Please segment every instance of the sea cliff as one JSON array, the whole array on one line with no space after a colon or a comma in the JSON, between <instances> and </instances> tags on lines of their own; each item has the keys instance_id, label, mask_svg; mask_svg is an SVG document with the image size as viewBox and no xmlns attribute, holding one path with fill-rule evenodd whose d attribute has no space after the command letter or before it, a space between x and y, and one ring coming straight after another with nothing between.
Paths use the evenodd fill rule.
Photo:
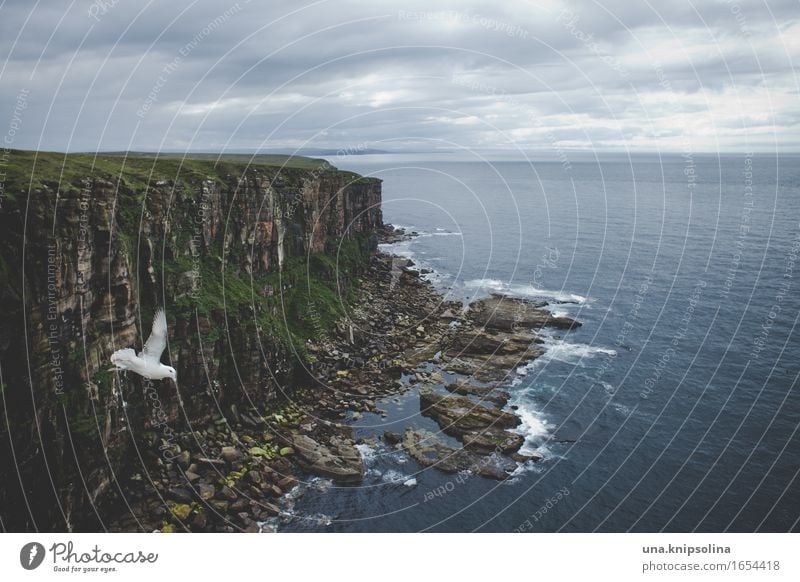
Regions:
<instances>
[{"instance_id":1,"label":"sea cliff","mask_svg":"<svg viewBox=\"0 0 800 582\"><path fill-rule=\"evenodd\" d=\"M4 485L0 491L4 530L101 530L109 526L106 504L121 497L121 477L145 461L167 462L182 449L174 440L199 422L224 422L233 415L257 416L308 377L314 360L306 350L308 340L323 336L338 322L355 293L356 281L375 246L375 231L382 225L380 181L337 170L320 159L266 157L191 158L108 155L73 155L10 151L0 191L0 374L4 427L0 441ZM162 304L168 312L169 344L162 359L178 369L179 386L108 372L110 353L125 346L140 349L155 309Z\"/></svg>"}]
</instances>

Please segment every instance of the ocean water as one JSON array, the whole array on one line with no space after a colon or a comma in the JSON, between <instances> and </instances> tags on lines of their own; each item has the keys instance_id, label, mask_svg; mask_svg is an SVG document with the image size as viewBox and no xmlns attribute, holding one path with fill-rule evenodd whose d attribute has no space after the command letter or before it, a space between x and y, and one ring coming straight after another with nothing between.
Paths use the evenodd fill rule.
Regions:
<instances>
[{"instance_id":1,"label":"ocean water","mask_svg":"<svg viewBox=\"0 0 800 582\"><path fill-rule=\"evenodd\" d=\"M468 474L448 475L418 465L401 451L378 444L361 446L369 474L359 487L301 486L289 520L278 527L285 531L563 531L797 531L800 514L800 401L797 388L800 369L800 344L796 327L800 304L800 157L770 155L608 155L563 161L488 160L448 156L357 156L332 160L337 166L384 179L384 220L417 230L421 236L389 248L434 271L429 277L448 297L468 300L495 291L551 301L550 309L579 319L584 326L574 331L547 334L547 354L532 363L522 362L509 388L523 418L527 449L545 454L542 463L521 467L512 481L498 482ZM436 430L433 422L420 416L414 392L381 403L389 413L385 419L368 413L356 423L358 436L369 437L410 424Z\"/></svg>"}]
</instances>

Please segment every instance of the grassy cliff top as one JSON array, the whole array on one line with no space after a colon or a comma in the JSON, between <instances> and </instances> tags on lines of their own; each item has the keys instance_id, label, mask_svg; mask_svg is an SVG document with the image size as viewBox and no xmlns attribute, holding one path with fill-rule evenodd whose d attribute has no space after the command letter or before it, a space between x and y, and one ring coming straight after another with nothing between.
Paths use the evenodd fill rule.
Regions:
<instances>
[{"instance_id":1,"label":"grassy cliff top","mask_svg":"<svg viewBox=\"0 0 800 582\"><path fill-rule=\"evenodd\" d=\"M0 191L12 196L45 185L64 188L88 177L101 177L113 182L120 180L130 187L141 187L163 180L185 180L238 178L249 171L263 172L274 177L283 176L292 179L311 172L337 171L335 167L322 159L274 154L231 154L195 153L186 155L173 153L159 154L140 152L79 153L67 154L63 153L19 150L5 150L0 161ZM354 179L362 179L355 174L344 172L352 175Z\"/></svg>"},{"instance_id":2,"label":"grassy cliff top","mask_svg":"<svg viewBox=\"0 0 800 582\"><path fill-rule=\"evenodd\" d=\"M157 154L146 152L108 152L101 154L103 157L110 158L126 157L130 160L136 159L163 160L184 160L188 163L199 162L211 162L232 163L256 166L268 166L278 168L288 168L306 170L325 169L323 168L336 169L323 159L295 155L273 154L239 154L235 153L225 154L196 152L190 153L163 153ZM91 156L95 154L85 154Z\"/></svg>"}]
</instances>

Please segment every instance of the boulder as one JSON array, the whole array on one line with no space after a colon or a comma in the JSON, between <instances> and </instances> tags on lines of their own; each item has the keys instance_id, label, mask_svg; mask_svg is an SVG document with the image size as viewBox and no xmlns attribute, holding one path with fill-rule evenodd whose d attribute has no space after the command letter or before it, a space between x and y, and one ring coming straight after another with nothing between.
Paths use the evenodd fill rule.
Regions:
<instances>
[{"instance_id":1,"label":"boulder","mask_svg":"<svg viewBox=\"0 0 800 582\"><path fill-rule=\"evenodd\" d=\"M217 459L205 457L198 457L197 460L198 462L209 465L216 466L224 465L225 461L221 459Z\"/></svg>"},{"instance_id":2,"label":"boulder","mask_svg":"<svg viewBox=\"0 0 800 582\"><path fill-rule=\"evenodd\" d=\"M290 475L287 475L279 480L276 484L278 487L285 491L287 491L296 486L298 482L296 478Z\"/></svg>"},{"instance_id":3,"label":"boulder","mask_svg":"<svg viewBox=\"0 0 800 582\"><path fill-rule=\"evenodd\" d=\"M194 514L191 522L192 528L197 531L201 531L205 529L207 525L207 517L204 511L199 511Z\"/></svg>"},{"instance_id":4,"label":"boulder","mask_svg":"<svg viewBox=\"0 0 800 582\"><path fill-rule=\"evenodd\" d=\"M184 450L174 459L180 467L185 470L190 466L191 460L190 454L188 451Z\"/></svg>"},{"instance_id":5,"label":"boulder","mask_svg":"<svg viewBox=\"0 0 800 582\"><path fill-rule=\"evenodd\" d=\"M229 502L225 500L221 499L216 499L209 501L210 507L211 505L212 510L221 515L223 515L228 511L229 507Z\"/></svg>"},{"instance_id":6,"label":"boulder","mask_svg":"<svg viewBox=\"0 0 800 582\"><path fill-rule=\"evenodd\" d=\"M232 446L223 446L221 452L221 456L226 462L231 463L238 461L242 458L242 454L236 447Z\"/></svg>"},{"instance_id":7,"label":"boulder","mask_svg":"<svg viewBox=\"0 0 800 582\"><path fill-rule=\"evenodd\" d=\"M191 471L186 471L185 474L186 479L191 483L192 483L200 478L198 474Z\"/></svg>"},{"instance_id":8,"label":"boulder","mask_svg":"<svg viewBox=\"0 0 800 582\"><path fill-rule=\"evenodd\" d=\"M400 443L402 440L402 435L398 433L389 431L385 431L383 434L383 438L386 443L394 445Z\"/></svg>"},{"instance_id":9,"label":"boulder","mask_svg":"<svg viewBox=\"0 0 800 582\"><path fill-rule=\"evenodd\" d=\"M222 486L216 494L216 499L221 500L231 501L235 501L238 497L237 493L232 489L226 486Z\"/></svg>"},{"instance_id":10,"label":"boulder","mask_svg":"<svg viewBox=\"0 0 800 582\"><path fill-rule=\"evenodd\" d=\"M458 315L455 314L452 310L448 308L439 314L439 318L446 321L452 321L458 319Z\"/></svg>"},{"instance_id":11,"label":"boulder","mask_svg":"<svg viewBox=\"0 0 800 582\"><path fill-rule=\"evenodd\" d=\"M215 487L212 485L204 482L200 482L195 485L197 492L201 499L205 500L209 500L213 498L215 494Z\"/></svg>"},{"instance_id":12,"label":"boulder","mask_svg":"<svg viewBox=\"0 0 800 582\"><path fill-rule=\"evenodd\" d=\"M172 500L178 503L185 504L189 504L193 502L194 498L192 494L187 490L183 488L179 487L170 487L167 492L167 497Z\"/></svg>"},{"instance_id":13,"label":"boulder","mask_svg":"<svg viewBox=\"0 0 800 582\"><path fill-rule=\"evenodd\" d=\"M307 435L294 435L293 442L293 448L300 462L308 471L323 476L329 477L337 481L345 483L359 483L363 478L364 469L360 453L351 440L338 437L331 437L328 446L321 444Z\"/></svg>"},{"instance_id":14,"label":"boulder","mask_svg":"<svg viewBox=\"0 0 800 582\"><path fill-rule=\"evenodd\" d=\"M259 501L258 505L270 516L276 516L280 514L280 509L275 505L271 503L263 501Z\"/></svg>"},{"instance_id":15,"label":"boulder","mask_svg":"<svg viewBox=\"0 0 800 582\"><path fill-rule=\"evenodd\" d=\"M174 517L181 521L186 521L192 511L192 507L188 504L182 503L175 503L170 507L170 511Z\"/></svg>"}]
</instances>

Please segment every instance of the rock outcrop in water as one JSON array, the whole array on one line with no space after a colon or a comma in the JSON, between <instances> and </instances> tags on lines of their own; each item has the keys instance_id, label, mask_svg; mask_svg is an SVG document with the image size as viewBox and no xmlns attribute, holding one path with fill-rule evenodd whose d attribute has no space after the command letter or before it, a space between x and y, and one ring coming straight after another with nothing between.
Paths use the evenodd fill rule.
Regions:
<instances>
[{"instance_id":1,"label":"rock outcrop in water","mask_svg":"<svg viewBox=\"0 0 800 582\"><path fill-rule=\"evenodd\" d=\"M517 452L524 442L523 436L506 430L516 428L520 423L520 419L512 413L477 403L465 396L442 395L429 388L421 388L419 392L420 400L420 408L423 415L432 417L445 433L459 438L464 444L465 448L484 453L495 451L506 454Z\"/></svg>"},{"instance_id":2,"label":"rock outcrop in water","mask_svg":"<svg viewBox=\"0 0 800 582\"><path fill-rule=\"evenodd\" d=\"M435 434L424 429L416 430L407 427L403 437L402 445L409 455L422 465L426 467L431 467L447 473L453 473L459 471L468 471L489 478L501 480L507 479L517 468L517 464L511 459L502 455L494 453L486 455L478 454L465 449L459 449L447 445Z\"/></svg>"},{"instance_id":3,"label":"rock outcrop in water","mask_svg":"<svg viewBox=\"0 0 800 582\"><path fill-rule=\"evenodd\" d=\"M557 316L542 308L546 303L505 296L501 294L492 294L490 297L472 302L469 306L469 318L477 324L494 331L510 332L518 330L531 330L549 327L564 329L569 329L580 326L579 322L567 317Z\"/></svg>"},{"instance_id":4,"label":"rock outcrop in water","mask_svg":"<svg viewBox=\"0 0 800 582\"><path fill-rule=\"evenodd\" d=\"M570 329L579 326L579 322L567 317L556 317L544 308L546 303L494 294L488 298L473 302L462 316L456 320L457 332L452 335L451 341L441 347L447 363L444 369L472 377L481 382L498 382L508 378L516 367L543 354L542 341L536 332L544 327Z\"/></svg>"},{"instance_id":5,"label":"rock outcrop in water","mask_svg":"<svg viewBox=\"0 0 800 582\"><path fill-rule=\"evenodd\" d=\"M150 439L163 465L185 448L175 437L193 423L229 417L256 425L265 405L275 400L296 376L314 367L304 348L307 338L323 336L342 313L338 293L348 295L352 279L366 266L375 242L373 232L382 225L380 181L338 171L317 160L293 160L285 167L222 161L108 157L11 152L0 211L0 368L4 418L9 418L10 432L2 437L3 474L9 477L2 490L3 528L14 530L104 529L102 505L120 486L115 477L128 464L139 465L134 442ZM109 354L120 347L140 347L154 309L163 304L168 311L170 343L163 358L178 370L179 390L165 384L107 372Z\"/></svg>"}]
</instances>

